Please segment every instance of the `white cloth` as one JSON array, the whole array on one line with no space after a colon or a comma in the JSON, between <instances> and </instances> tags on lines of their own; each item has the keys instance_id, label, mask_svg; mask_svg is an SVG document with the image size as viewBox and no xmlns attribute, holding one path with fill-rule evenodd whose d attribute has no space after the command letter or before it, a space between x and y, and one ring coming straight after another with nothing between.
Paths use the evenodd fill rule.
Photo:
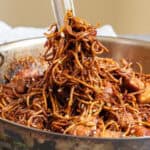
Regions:
<instances>
[{"instance_id":1,"label":"white cloth","mask_svg":"<svg viewBox=\"0 0 150 150\"><path fill-rule=\"evenodd\" d=\"M106 25L102 26L102 27L97 29L97 35L103 36L107 36L116 37L117 36L112 26L110 25Z\"/></svg>"},{"instance_id":2,"label":"white cloth","mask_svg":"<svg viewBox=\"0 0 150 150\"><path fill-rule=\"evenodd\" d=\"M43 33L47 31L47 28L42 28L26 27L17 27L13 28L4 22L2 21L0 21L0 44L8 42L15 41L17 40L30 38L43 36ZM114 36L112 37L116 36L116 34L113 29L111 25L106 25L98 29L97 30L97 35L100 36L100 35L103 36Z\"/></svg>"}]
</instances>

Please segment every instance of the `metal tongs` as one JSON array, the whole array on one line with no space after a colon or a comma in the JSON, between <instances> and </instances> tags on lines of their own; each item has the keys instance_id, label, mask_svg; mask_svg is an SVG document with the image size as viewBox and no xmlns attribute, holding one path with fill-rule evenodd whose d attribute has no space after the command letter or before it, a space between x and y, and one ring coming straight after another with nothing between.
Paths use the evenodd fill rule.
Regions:
<instances>
[{"instance_id":1,"label":"metal tongs","mask_svg":"<svg viewBox=\"0 0 150 150\"><path fill-rule=\"evenodd\" d=\"M52 7L55 18L57 23L58 29L63 25L65 12L68 10L71 10L74 16L75 14L75 12L73 0L51 0Z\"/></svg>"}]
</instances>

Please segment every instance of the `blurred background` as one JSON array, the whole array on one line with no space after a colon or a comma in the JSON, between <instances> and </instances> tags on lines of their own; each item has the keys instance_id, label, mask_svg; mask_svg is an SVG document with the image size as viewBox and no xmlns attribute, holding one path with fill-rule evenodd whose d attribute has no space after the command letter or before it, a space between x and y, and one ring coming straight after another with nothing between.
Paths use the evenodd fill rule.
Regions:
<instances>
[{"instance_id":1,"label":"blurred background","mask_svg":"<svg viewBox=\"0 0 150 150\"><path fill-rule=\"evenodd\" d=\"M150 0L74 0L75 3L76 13L78 16L86 18L87 20L93 24L100 23L101 25L110 24L111 24L116 32L116 33L121 34L150 34ZM51 9L50 0L0 0L0 20L2 20L14 27L17 26L25 26L42 27L46 27L50 24L54 22L54 19L53 14Z\"/></svg>"}]
</instances>

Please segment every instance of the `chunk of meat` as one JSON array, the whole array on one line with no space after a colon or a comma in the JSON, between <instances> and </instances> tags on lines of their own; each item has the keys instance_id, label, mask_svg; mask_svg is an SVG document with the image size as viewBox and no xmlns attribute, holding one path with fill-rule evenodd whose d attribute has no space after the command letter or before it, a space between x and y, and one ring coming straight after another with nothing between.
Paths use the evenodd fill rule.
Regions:
<instances>
[{"instance_id":1,"label":"chunk of meat","mask_svg":"<svg viewBox=\"0 0 150 150\"><path fill-rule=\"evenodd\" d=\"M40 62L37 62L39 63L35 62L33 63L29 66L20 70L16 75L16 76L20 78L20 77L23 78L32 78L36 77L41 76L43 75L48 66L47 63L43 62L44 63Z\"/></svg>"},{"instance_id":2,"label":"chunk of meat","mask_svg":"<svg viewBox=\"0 0 150 150\"><path fill-rule=\"evenodd\" d=\"M150 103L150 85L148 85L148 87L147 85L144 91L144 92L139 95L139 102L142 103Z\"/></svg>"},{"instance_id":3,"label":"chunk of meat","mask_svg":"<svg viewBox=\"0 0 150 150\"><path fill-rule=\"evenodd\" d=\"M114 94L113 93L112 84L110 82L106 82L104 88L104 93L106 93L110 95Z\"/></svg>"},{"instance_id":4,"label":"chunk of meat","mask_svg":"<svg viewBox=\"0 0 150 150\"><path fill-rule=\"evenodd\" d=\"M29 69L24 69L19 72L15 77L20 78L31 78L39 76L39 73L37 68L33 69L31 68L27 68Z\"/></svg>"},{"instance_id":5,"label":"chunk of meat","mask_svg":"<svg viewBox=\"0 0 150 150\"><path fill-rule=\"evenodd\" d=\"M8 72L8 76L9 78L9 75L11 80L15 79L30 78L35 78L43 75L46 70L48 66L47 62L46 62L42 60L35 60L33 59L32 61L26 58L26 59L21 60L23 59L16 61L18 62L12 62L12 65L11 63L10 68Z\"/></svg>"},{"instance_id":6,"label":"chunk of meat","mask_svg":"<svg viewBox=\"0 0 150 150\"><path fill-rule=\"evenodd\" d=\"M134 122L134 119L132 114L128 112L124 113L121 113L121 111L118 119L119 119L119 124L121 127L122 128L126 129L130 123Z\"/></svg>"},{"instance_id":7,"label":"chunk of meat","mask_svg":"<svg viewBox=\"0 0 150 150\"><path fill-rule=\"evenodd\" d=\"M123 77L124 81L123 79L123 86L131 91L137 91L143 89L145 88L143 87L145 87L143 82L138 78L134 76L133 76L132 72L133 72L131 69L131 68L127 69L122 69L117 71L118 74L122 77Z\"/></svg>"},{"instance_id":8,"label":"chunk of meat","mask_svg":"<svg viewBox=\"0 0 150 150\"><path fill-rule=\"evenodd\" d=\"M127 69L123 68L118 70L117 69L117 74L119 74L119 76L126 78L130 78L132 75L133 70L130 68Z\"/></svg>"},{"instance_id":9,"label":"chunk of meat","mask_svg":"<svg viewBox=\"0 0 150 150\"><path fill-rule=\"evenodd\" d=\"M124 80L125 88L127 88L132 91L136 91L144 89L144 83L139 79L135 77L131 77L133 78L125 78Z\"/></svg>"},{"instance_id":10,"label":"chunk of meat","mask_svg":"<svg viewBox=\"0 0 150 150\"><path fill-rule=\"evenodd\" d=\"M96 136L99 132L99 130L96 130L95 127L90 127L82 125L78 125L76 126L68 133L71 134L75 136Z\"/></svg>"},{"instance_id":11,"label":"chunk of meat","mask_svg":"<svg viewBox=\"0 0 150 150\"><path fill-rule=\"evenodd\" d=\"M92 117L83 125L84 124L79 124L72 128L68 133L75 136L88 136L99 137L101 134L101 130L98 126L100 119L94 118L96 117Z\"/></svg>"},{"instance_id":12,"label":"chunk of meat","mask_svg":"<svg viewBox=\"0 0 150 150\"><path fill-rule=\"evenodd\" d=\"M26 91L26 81L25 83L24 79L19 79L17 80L12 80L9 84L8 82L6 86L3 90L3 94L4 92L8 97L12 98L16 98L16 94L14 94L14 89L17 93L22 94L24 94Z\"/></svg>"},{"instance_id":13,"label":"chunk of meat","mask_svg":"<svg viewBox=\"0 0 150 150\"><path fill-rule=\"evenodd\" d=\"M112 84L110 82L106 82L104 85L103 94L103 96L106 102L110 102L112 97L114 93L113 94Z\"/></svg>"},{"instance_id":14,"label":"chunk of meat","mask_svg":"<svg viewBox=\"0 0 150 150\"><path fill-rule=\"evenodd\" d=\"M111 138L109 137L113 138L117 138L122 137L122 133L117 131L105 130L105 131L102 137L107 138Z\"/></svg>"},{"instance_id":15,"label":"chunk of meat","mask_svg":"<svg viewBox=\"0 0 150 150\"><path fill-rule=\"evenodd\" d=\"M133 135L134 134L136 136L150 136L150 129L147 128L139 125L135 126L134 127L131 131Z\"/></svg>"},{"instance_id":16,"label":"chunk of meat","mask_svg":"<svg viewBox=\"0 0 150 150\"><path fill-rule=\"evenodd\" d=\"M12 82L14 82L15 90L19 93L21 94L25 93L26 89L26 81L25 83L24 79L19 79L15 81Z\"/></svg>"}]
</instances>

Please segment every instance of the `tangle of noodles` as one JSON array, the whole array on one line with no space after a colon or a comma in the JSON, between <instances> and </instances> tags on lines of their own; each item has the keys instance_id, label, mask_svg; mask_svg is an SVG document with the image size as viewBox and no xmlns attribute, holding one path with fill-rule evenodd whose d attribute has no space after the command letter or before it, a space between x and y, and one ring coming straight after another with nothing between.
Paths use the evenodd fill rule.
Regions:
<instances>
[{"instance_id":1,"label":"tangle of noodles","mask_svg":"<svg viewBox=\"0 0 150 150\"><path fill-rule=\"evenodd\" d=\"M109 51L96 37L96 28L85 21L73 16L70 10L68 11L64 19L64 25L59 31L55 25L52 25L48 32L44 35L48 38L45 44L46 49L43 56L46 64L46 70L43 69L43 73L36 69L30 68L28 63L33 61L29 59L19 62L23 66L11 79L7 74L5 77L8 81L4 84L0 84L0 117L4 119L10 120L27 126L50 131L80 136L105 137L143 136L150 136L150 75L143 74L141 65L137 63L140 69L139 74L132 69L132 64L123 59L118 63L112 59L108 58L102 58L101 54Z\"/></svg>"}]
</instances>

